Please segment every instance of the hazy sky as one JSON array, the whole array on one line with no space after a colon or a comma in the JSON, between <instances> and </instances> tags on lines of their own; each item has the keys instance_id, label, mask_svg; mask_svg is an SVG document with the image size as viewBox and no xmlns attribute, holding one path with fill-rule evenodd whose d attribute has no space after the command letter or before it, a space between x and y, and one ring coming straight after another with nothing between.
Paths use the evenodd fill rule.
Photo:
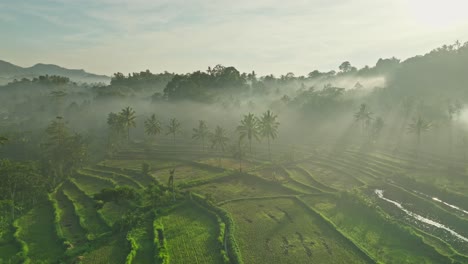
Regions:
<instances>
[{"instance_id":1,"label":"hazy sky","mask_svg":"<svg viewBox=\"0 0 468 264\"><path fill-rule=\"evenodd\" d=\"M184 73L217 64L237 67L241 72L255 70L261 74L273 73L277 75L289 72L305 74L315 69L326 70L336 69L341 62L348 60L355 66L374 65L377 59L395 56L402 59L418 54L423 54L443 44L449 44L458 39L462 42L468 41L468 0L310 0L306 1L264 0L42 0L0 0L0 59L22 66L30 66L38 62L57 64L69 68L77 68L108 75L118 71L126 73L148 69L154 72L165 70Z\"/></svg>"}]
</instances>

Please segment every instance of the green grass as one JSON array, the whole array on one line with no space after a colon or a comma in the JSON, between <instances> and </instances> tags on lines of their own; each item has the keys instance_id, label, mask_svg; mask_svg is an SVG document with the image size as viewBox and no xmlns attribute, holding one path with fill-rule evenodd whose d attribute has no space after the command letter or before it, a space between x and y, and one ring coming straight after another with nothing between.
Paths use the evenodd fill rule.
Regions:
<instances>
[{"instance_id":1,"label":"green grass","mask_svg":"<svg viewBox=\"0 0 468 264\"><path fill-rule=\"evenodd\" d=\"M317 180L321 183L332 188L342 190L349 190L347 189L358 187L363 185L363 183L359 181L349 174L344 170L335 168L335 167L321 163L304 162L299 164L302 167L312 173Z\"/></svg>"},{"instance_id":2,"label":"green grass","mask_svg":"<svg viewBox=\"0 0 468 264\"><path fill-rule=\"evenodd\" d=\"M206 159L198 160L199 163L206 164L211 166L218 167L226 169L237 170L239 169L239 161L235 159L225 158L208 158ZM251 161L243 160L242 163L242 167L244 171L247 171L252 169L259 165L260 164Z\"/></svg>"},{"instance_id":3,"label":"green grass","mask_svg":"<svg viewBox=\"0 0 468 264\"><path fill-rule=\"evenodd\" d=\"M124 174L95 169L91 168L87 168L83 170L91 175L95 175L103 178L107 178L112 179L115 183L116 185L123 186L127 186L138 189L144 187L141 183L134 179L130 176Z\"/></svg>"},{"instance_id":4,"label":"green grass","mask_svg":"<svg viewBox=\"0 0 468 264\"><path fill-rule=\"evenodd\" d=\"M190 188L190 190L205 196L210 196L217 202L239 198L286 195L295 193L294 191L286 188L276 183L266 181L252 175L240 174L235 174L235 175L217 180L198 186Z\"/></svg>"},{"instance_id":5,"label":"green grass","mask_svg":"<svg viewBox=\"0 0 468 264\"><path fill-rule=\"evenodd\" d=\"M174 179L174 183L176 186L182 183L195 180L206 179L211 178L216 175L216 173L193 166L185 165L183 166L179 166L175 168ZM170 176L170 169L166 169L162 170L158 170L150 174L163 184L167 184L168 180Z\"/></svg>"},{"instance_id":6,"label":"green grass","mask_svg":"<svg viewBox=\"0 0 468 264\"><path fill-rule=\"evenodd\" d=\"M120 205L114 202L106 202L101 209L97 210L102 216L104 221L107 225L112 227L118 220L120 220L123 215L128 212L129 208L122 205Z\"/></svg>"},{"instance_id":7,"label":"green grass","mask_svg":"<svg viewBox=\"0 0 468 264\"><path fill-rule=\"evenodd\" d=\"M68 182L63 185L63 189L65 194L73 203L76 213L80 219L80 224L88 233L88 240L93 240L104 233L109 232L110 229L99 215L96 209L96 204L94 200L87 196L80 190L71 182Z\"/></svg>"},{"instance_id":8,"label":"green grass","mask_svg":"<svg viewBox=\"0 0 468 264\"><path fill-rule=\"evenodd\" d=\"M222 206L231 213L236 225L235 235L245 263L371 263L356 248L351 246L347 240L329 226L320 218L310 213L293 198L277 198L266 200L247 200L228 203Z\"/></svg>"},{"instance_id":9,"label":"green grass","mask_svg":"<svg viewBox=\"0 0 468 264\"><path fill-rule=\"evenodd\" d=\"M138 246L135 257L132 263L154 263L154 246L153 239L154 241L153 230L153 221L145 221L141 227L136 228L133 232L133 236Z\"/></svg>"},{"instance_id":10,"label":"green grass","mask_svg":"<svg viewBox=\"0 0 468 264\"><path fill-rule=\"evenodd\" d=\"M77 258L81 260L80 264L96 264L125 263L125 260L129 251L129 246L128 248L127 242L123 234L118 234L101 241L97 243L90 249L82 255Z\"/></svg>"},{"instance_id":11,"label":"green grass","mask_svg":"<svg viewBox=\"0 0 468 264\"><path fill-rule=\"evenodd\" d=\"M189 203L177 208L169 214L162 217L162 222L164 226L164 236L167 242L167 247L169 252L171 264L200 263L198 264L219 263L223 261L217 239L218 235L218 224L213 218L203 212L203 210L192 204Z\"/></svg>"},{"instance_id":12,"label":"green grass","mask_svg":"<svg viewBox=\"0 0 468 264\"><path fill-rule=\"evenodd\" d=\"M62 256L65 251L64 245L60 241L55 232L54 221L54 213L53 208L49 201L43 203L36 206L25 215L20 218L17 223L20 227L20 232L18 232L19 238L25 242L29 248L28 257L33 261L30 263L34 263L42 261L50 263L58 260Z\"/></svg>"},{"instance_id":13,"label":"green grass","mask_svg":"<svg viewBox=\"0 0 468 264\"><path fill-rule=\"evenodd\" d=\"M99 163L102 165L118 168L125 168L129 169L138 170L140 171L143 163L148 163L150 166L150 170L154 170L173 167L178 166L183 164L181 161L171 160L155 159L157 160L145 159L121 159L123 160L118 159L112 160L106 160Z\"/></svg>"},{"instance_id":14,"label":"green grass","mask_svg":"<svg viewBox=\"0 0 468 264\"><path fill-rule=\"evenodd\" d=\"M302 168L298 167L291 167L293 168L288 168L287 172L288 171L291 178L306 185L312 186L313 187L319 190L321 190L325 192L335 192L336 190L325 185L317 181L309 172Z\"/></svg>"},{"instance_id":15,"label":"green grass","mask_svg":"<svg viewBox=\"0 0 468 264\"><path fill-rule=\"evenodd\" d=\"M433 248L424 243L421 238L413 234L409 231L393 221L377 207L372 208L366 205L358 199L348 195L341 198L334 196L325 195L321 196L307 196L302 199L309 205L329 219L333 224L375 258L384 263L448 263L449 259L441 255Z\"/></svg>"},{"instance_id":16,"label":"green grass","mask_svg":"<svg viewBox=\"0 0 468 264\"><path fill-rule=\"evenodd\" d=\"M13 260L18 252L18 246L13 242L9 243L6 243L0 244L0 263L2 263L2 261L6 263L9 263L6 261L13 261ZM17 263L16 260L15 262L11 262L13 263Z\"/></svg>"},{"instance_id":17,"label":"green grass","mask_svg":"<svg viewBox=\"0 0 468 264\"><path fill-rule=\"evenodd\" d=\"M81 248L87 244L86 231L80 226L79 218L76 214L73 204L65 194L61 188L56 191L51 198L56 200L59 211L59 224L63 234L64 239L69 243L68 250L72 251L78 249L76 248Z\"/></svg>"},{"instance_id":18,"label":"green grass","mask_svg":"<svg viewBox=\"0 0 468 264\"><path fill-rule=\"evenodd\" d=\"M114 182L112 180L91 175L83 173L78 173L80 174L75 175L73 179L73 180L81 190L83 190L87 195L91 196L96 193L98 193L104 188L114 188L115 186Z\"/></svg>"}]
</instances>

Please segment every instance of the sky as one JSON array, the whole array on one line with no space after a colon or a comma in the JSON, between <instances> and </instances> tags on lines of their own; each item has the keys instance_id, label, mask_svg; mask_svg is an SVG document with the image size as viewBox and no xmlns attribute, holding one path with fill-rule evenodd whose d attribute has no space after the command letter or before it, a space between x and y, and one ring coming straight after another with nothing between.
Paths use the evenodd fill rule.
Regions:
<instances>
[{"instance_id":1,"label":"sky","mask_svg":"<svg viewBox=\"0 0 468 264\"><path fill-rule=\"evenodd\" d=\"M395 57L402 59L425 53L444 44L468 41L468 16L464 13L468 8L468 1L458 0L288 0L127 0L0 0L0 59L25 67L40 63L48 63L74 69L84 69L89 72L110 75L116 72L129 73L148 69L153 72L165 71L183 73L206 69L217 64L235 67L242 72L256 71L260 75L272 74L279 75L291 72L303 76L316 69L323 71L336 70L343 61L350 61L355 67L373 66L379 58Z\"/></svg>"}]
</instances>

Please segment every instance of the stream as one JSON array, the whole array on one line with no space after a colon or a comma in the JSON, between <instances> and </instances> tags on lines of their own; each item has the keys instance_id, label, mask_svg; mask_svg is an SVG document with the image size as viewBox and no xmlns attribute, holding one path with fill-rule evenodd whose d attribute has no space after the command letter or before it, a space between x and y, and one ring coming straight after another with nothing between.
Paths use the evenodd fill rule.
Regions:
<instances>
[{"instance_id":1,"label":"stream","mask_svg":"<svg viewBox=\"0 0 468 264\"><path fill-rule=\"evenodd\" d=\"M459 234L458 233L442 224L430 219L426 218L422 216L412 212L406 209L399 203L388 198L384 197L384 192L385 191L376 189L375 194L380 198L386 201L395 205L396 206L408 215L416 219L417 220L429 225L442 229L448 232L462 241L467 242L468 242L468 238L465 237Z\"/></svg>"},{"instance_id":2,"label":"stream","mask_svg":"<svg viewBox=\"0 0 468 264\"><path fill-rule=\"evenodd\" d=\"M465 210L459 207L446 202L436 197L433 197L429 195L416 191L413 191L416 193L423 196L433 200L451 208L463 213L464 215L468 215L468 211Z\"/></svg>"}]
</instances>

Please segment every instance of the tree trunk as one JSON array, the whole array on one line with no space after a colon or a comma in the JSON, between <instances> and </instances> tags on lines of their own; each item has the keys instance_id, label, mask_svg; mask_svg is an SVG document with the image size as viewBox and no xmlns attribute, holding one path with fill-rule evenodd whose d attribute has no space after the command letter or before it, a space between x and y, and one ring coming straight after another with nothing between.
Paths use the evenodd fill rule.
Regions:
<instances>
[{"instance_id":1,"label":"tree trunk","mask_svg":"<svg viewBox=\"0 0 468 264\"><path fill-rule=\"evenodd\" d=\"M268 138L268 144L269 158L271 162L271 152L270 143L270 139L268 136L267 140Z\"/></svg>"},{"instance_id":2,"label":"tree trunk","mask_svg":"<svg viewBox=\"0 0 468 264\"><path fill-rule=\"evenodd\" d=\"M127 132L127 138L129 144L130 142L130 128L128 125Z\"/></svg>"},{"instance_id":3,"label":"tree trunk","mask_svg":"<svg viewBox=\"0 0 468 264\"><path fill-rule=\"evenodd\" d=\"M239 139L239 158L240 166L239 171L242 172L242 156L241 143Z\"/></svg>"}]
</instances>

